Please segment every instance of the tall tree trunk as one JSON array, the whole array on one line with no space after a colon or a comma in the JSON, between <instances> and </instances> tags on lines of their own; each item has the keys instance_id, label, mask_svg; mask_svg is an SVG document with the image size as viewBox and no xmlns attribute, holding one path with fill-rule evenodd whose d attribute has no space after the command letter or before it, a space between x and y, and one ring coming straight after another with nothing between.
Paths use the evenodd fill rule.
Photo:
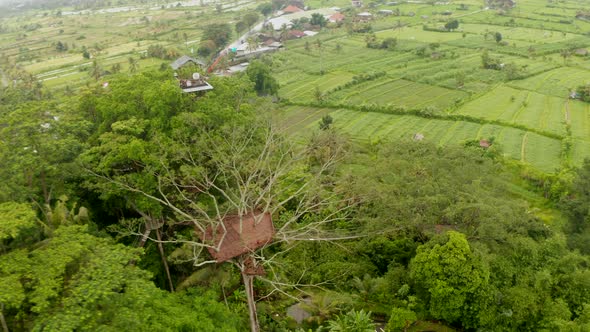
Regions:
<instances>
[{"instance_id":1,"label":"tall tree trunk","mask_svg":"<svg viewBox=\"0 0 590 332\"><path fill-rule=\"evenodd\" d=\"M157 243L160 253L162 260L167 276L169 284L170 290L172 292L174 292L174 288L170 273L165 254L162 242L161 243L161 239L160 228L156 229L156 233L158 242Z\"/></svg>"},{"instance_id":2,"label":"tall tree trunk","mask_svg":"<svg viewBox=\"0 0 590 332\"><path fill-rule=\"evenodd\" d=\"M254 276L248 275L243 270L241 271L244 285L245 286L248 305L249 311L250 320L251 332L260 332L259 324L257 316L256 304L254 299L253 286L253 282Z\"/></svg>"},{"instance_id":3,"label":"tall tree trunk","mask_svg":"<svg viewBox=\"0 0 590 332\"><path fill-rule=\"evenodd\" d=\"M0 321L2 325L3 331L5 332L9 332L9 330L3 313L4 307L4 303L0 304Z\"/></svg>"},{"instance_id":4,"label":"tall tree trunk","mask_svg":"<svg viewBox=\"0 0 590 332\"><path fill-rule=\"evenodd\" d=\"M148 239L151 232L151 230L148 226L146 221L146 228L142 236L138 245L138 247L143 248Z\"/></svg>"}]
</instances>

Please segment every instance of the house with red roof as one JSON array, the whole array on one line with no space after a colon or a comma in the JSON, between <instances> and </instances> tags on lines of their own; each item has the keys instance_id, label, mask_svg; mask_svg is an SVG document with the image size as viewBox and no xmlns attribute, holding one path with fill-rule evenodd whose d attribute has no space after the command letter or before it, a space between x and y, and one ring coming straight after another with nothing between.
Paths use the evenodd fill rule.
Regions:
<instances>
[{"instance_id":1,"label":"house with red roof","mask_svg":"<svg viewBox=\"0 0 590 332\"><path fill-rule=\"evenodd\" d=\"M328 21L332 23L338 23L344 20L345 16L341 13L337 12L338 13L335 13L328 18Z\"/></svg>"},{"instance_id":2,"label":"house with red roof","mask_svg":"<svg viewBox=\"0 0 590 332\"><path fill-rule=\"evenodd\" d=\"M288 6L281 11L285 14L290 14L294 13L301 12L304 10L298 7L293 5L290 5Z\"/></svg>"},{"instance_id":3,"label":"house with red roof","mask_svg":"<svg viewBox=\"0 0 590 332\"><path fill-rule=\"evenodd\" d=\"M289 39L293 39L305 37L306 35L303 31L297 30L292 30L288 32Z\"/></svg>"}]
</instances>

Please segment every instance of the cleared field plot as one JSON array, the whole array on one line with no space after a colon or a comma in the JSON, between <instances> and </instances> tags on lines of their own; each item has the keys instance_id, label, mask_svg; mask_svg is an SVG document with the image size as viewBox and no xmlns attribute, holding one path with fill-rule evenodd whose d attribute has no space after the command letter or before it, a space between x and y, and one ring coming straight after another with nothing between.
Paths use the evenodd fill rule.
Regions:
<instances>
[{"instance_id":1,"label":"cleared field plot","mask_svg":"<svg viewBox=\"0 0 590 332\"><path fill-rule=\"evenodd\" d=\"M472 116L495 120L501 118L505 114L514 114L520 109L527 96L527 92L520 90L510 88L502 85L496 88L483 96L472 101L463 106L460 110L460 113Z\"/></svg>"},{"instance_id":2,"label":"cleared field plot","mask_svg":"<svg viewBox=\"0 0 590 332\"><path fill-rule=\"evenodd\" d=\"M283 108L275 121L279 124L281 129L288 133L294 133L302 128L304 128L313 123L323 116L331 112L333 110L319 108L295 106L289 106Z\"/></svg>"},{"instance_id":3,"label":"cleared field plot","mask_svg":"<svg viewBox=\"0 0 590 332\"><path fill-rule=\"evenodd\" d=\"M571 160L573 164L579 166L583 163L585 159L590 158L590 141L575 139L573 141L571 153Z\"/></svg>"},{"instance_id":4,"label":"cleared field plot","mask_svg":"<svg viewBox=\"0 0 590 332\"><path fill-rule=\"evenodd\" d=\"M439 142L439 144L444 145L459 145L463 143L468 140L476 138L480 138L479 135L482 125L475 123L460 121L456 121L452 126L448 128L447 133L443 136Z\"/></svg>"},{"instance_id":5,"label":"cleared field plot","mask_svg":"<svg viewBox=\"0 0 590 332\"><path fill-rule=\"evenodd\" d=\"M291 80L294 76L296 79L288 84L278 81L284 87L280 89L279 93L282 97L293 100L302 101L314 101L314 94L316 87L320 89L323 92L344 84L351 80L354 75L346 72L332 72L321 76L317 75L316 76L302 73L298 75L289 76Z\"/></svg>"},{"instance_id":6,"label":"cleared field plot","mask_svg":"<svg viewBox=\"0 0 590 332\"><path fill-rule=\"evenodd\" d=\"M511 40L526 41L526 42L543 44L544 43L560 42L580 37L583 35L568 33L564 34L560 32L541 29L521 27L499 26L492 26L485 24L468 24L462 24L461 27L465 32L473 33L482 35L486 32L492 31L501 33L504 39Z\"/></svg>"},{"instance_id":7,"label":"cleared field plot","mask_svg":"<svg viewBox=\"0 0 590 332\"><path fill-rule=\"evenodd\" d=\"M387 71L394 68L398 65L410 62L418 58L414 53L402 52L394 52L383 50L368 49L362 40L353 40L359 37L344 38L327 41L323 41L321 53L315 46L311 46L309 51L304 50L304 44L299 41L291 45L287 44L289 48L289 52L279 52L273 57L280 62L279 72L285 69L291 70L296 69L309 74L318 74L322 71L326 72L339 71L350 72L356 74L363 74L373 71ZM309 38L309 44L314 45L313 39ZM340 44L340 50L335 49L337 44ZM362 44L357 44L357 42L362 42Z\"/></svg>"},{"instance_id":8,"label":"cleared field plot","mask_svg":"<svg viewBox=\"0 0 590 332\"><path fill-rule=\"evenodd\" d=\"M373 103L380 105L392 104L418 108L428 106L433 106L442 109L446 108L456 100L468 96L465 92L403 80L377 80L361 87L354 87L342 90L332 94L330 98L336 102L347 102L352 104Z\"/></svg>"},{"instance_id":9,"label":"cleared field plot","mask_svg":"<svg viewBox=\"0 0 590 332\"><path fill-rule=\"evenodd\" d=\"M572 135L575 139L587 140L590 141L590 104L577 101L570 100L568 106L568 115L571 127Z\"/></svg>"},{"instance_id":10,"label":"cleared field plot","mask_svg":"<svg viewBox=\"0 0 590 332\"><path fill-rule=\"evenodd\" d=\"M455 146L464 144L467 140L495 137L498 145L505 157L525 162L542 171L551 173L561 165L561 141L518 129L492 125L484 125L463 121L452 121L422 118L408 115L393 115L341 109L335 110L305 107L290 106L283 109L283 115L278 121L285 124L283 128L289 133L297 135L306 135L319 128L318 122L322 116L329 114L333 119L333 126L338 130L354 139L375 141L384 140L411 139L417 132L424 135L423 140L442 146L451 145ZM582 160L586 156L590 157L590 144L584 141L580 141L574 144L577 160Z\"/></svg>"},{"instance_id":11,"label":"cleared field plot","mask_svg":"<svg viewBox=\"0 0 590 332\"><path fill-rule=\"evenodd\" d=\"M504 155L513 159L524 161L522 157L523 147L523 140L526 134L525 131L513 128L503 128L496 137L501 145Z\"/></svg>"},{"instance_id":12,"label":"cleared field plot","mask_svg":"<svg viewBox=\"0 0 590 332\"><path fill-rule=\"evenodd\" d=\"M468 103L461 108L459 113L491 120L499 120L511 123L524 125L533 129L538 129L560 135L566 135L564 107L565 99L541 94L529 91L516 89L502 85L479 98Z\"/></svg>"},{"instance_id":13,"label":"cleared field plot","mask_svg":"<svg viewBox=\"0 0 590 332\"><path fill-rule=\"evenodd\" d=\"M527 79L511 82L509 85L519 88L535 91L541 93L560 97L564 98L568 96L570 91L580 85L590 83L590 70L580 69L582 68L561 67L536 76L527 78Z\"/></svg>"},{"instance_id":14,"label":"cleared field plot","mask_svg":"<svg viewBox=\"0 0 590 332\"><path fill-rule=\"evenodd\" d=\"M563 19L560 17L552 17L533 13L534 11L546 7L540 3L535 4L530 2L520 2L518 5L518 11L504 16L497 15L495 11L491 10L487 11L483 11L475 15L465 16L462 20L463 24L473 23L478 24L491 25L490 30L494 31L495 27L501 28L515 24L520 27L543 30L545 29L557 31L563 31L571 33L578 33L581 31L587 31L589 24L583 21L576 20L575 24L565 23L558 22ZM565 7L569 7L568 3Z\"/></svg>"},{"instance_id":15,"label":"cleared field plot","mask_svg":"<svg viewBox=\"0 0 590 332\"><path fill-rule=\"evenodd\" d=\"M379 38L386 38L390 37L394 38L410 40L415 40L423 42L433 43L436 42L440 43L463 38L462 37L462 33L458 32L439 32L425 31L420 27L406 27L399 29L390 29L377 32L376 35Z\"/></svg>"},{"instance_id":16,"label":"cleared field plot","mask_svg":"<svg viewBox=\"0 0 590 332\"><path fill-rule=\"evenodd\" d=\"M526 137L526 143L524 144L523 155L524 161L545 172L550 173L555 172L556 168L558 168L560 164L561 148L561 141L559 140L553 139L533 133L529 132Z\"/></svg>"}]
</instances>

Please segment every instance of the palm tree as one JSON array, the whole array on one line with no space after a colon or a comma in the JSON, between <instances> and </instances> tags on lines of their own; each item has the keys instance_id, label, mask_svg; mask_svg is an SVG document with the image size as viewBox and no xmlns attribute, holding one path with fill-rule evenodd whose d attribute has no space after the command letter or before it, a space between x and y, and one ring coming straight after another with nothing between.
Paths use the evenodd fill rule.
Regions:
<instances>
[{"instance_id":1,"label":"palm tree","mask_svg":"<svg viewBox=\"0 0 590 332\"><path fill-rule=\"evenodd\" d=\"M132 73L132 74L137 72L139 65L138 67L138 63L136 59L132 57L129 57L128 62L129 60L129 72Z\"/></svg>"},{"instance_id":2,"label":"palm tree","mask_svg":"<svg viewBox=\"0 0 590 332\"><path fill-rule=\"evenodd\" d=\"M280 39L283 43L288 37L288 32L289 32L288 28L286 24L284 24L281 26Z\"/></svg>"},{"instance_id":3,"label":"palm tree","mask_svg":"<svg viewBox=\"0 0 590 332\"><path fill-rule=\"evenodd\" d=\"M258 47L256 40L254 36L249 36L246 41L248 45L248 51L251 52L255 51Z\"/></svg>"},{"instance_id":4,"label":"palm tree","mask_svg":"<svg viewBox=\"0 0 590 332\"><path fill-rule=\"evenodd\" d=\"M324 293L313 294L310 300L301 303L301 307L312 315L310 319L320 324L324 322L328 317L338 312L341 306L345 303L345 299L335 293L322 292Z\"/></svg>"},{"instance_id":5,"label":"palm tree","mask_svg":"<svg viewBox=\"0 0 590 332\"><path fill-rule=\"evenodd\" d=\"M375 331L375 325L371 318L371 312L364 312L364 310L357 311L353 310L344 315L340 315L334 320L329 321L329 330L332 332L371 332Z\"/></svg>"}]
</instances>

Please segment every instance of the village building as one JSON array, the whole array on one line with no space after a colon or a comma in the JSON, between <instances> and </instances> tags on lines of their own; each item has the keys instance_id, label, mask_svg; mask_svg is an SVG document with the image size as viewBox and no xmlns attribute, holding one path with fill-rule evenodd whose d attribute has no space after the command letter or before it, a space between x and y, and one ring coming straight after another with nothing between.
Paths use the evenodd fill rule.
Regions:
<instances>
[{"instance_id":1,"label":"village building","mask_svg":"<svg viewBox=\"0 0 590 332\"><path fill-rule=\"evenodd\" d=\"M183 55L170 64L173 70L177 70L182 67L189 64L196 65L202 68L206 67L206 64L202 61L192 57L185 55Z\"/></svg>"},{"instance_id":2,"label":"village building","mask_svg":"<svg viewBox=\"0 0 590 332\"><path fill-rule=\"evenodd\" d=\"M296 39L301 38L306 36L306 35L303 31L297 30L292 30L288 32L288 38L291 39Z\"/></svg>"},{"instance_id":3,"label":"village building","mask_svg":"<svg viewBox=\"0 0 590 332\"><path fill-rule=\"evenodd\" d=\"M198 92L202 92L214 89L199 73L194 73L191 79L185 79L179 78L175 75L179 81L179 85L183 92L187 93Z\"/></svg>"},{"instance_id":4,"label":"village building","mask_svg":"<svg viewBox=\"0 0 590 332\"><path fill-rule=\"evenodd\" d=\"M290 5L283 9L282 10L283 14L291 14L301 12L305 11L304 10L298 7L293 5Z\"/></svg>"},{"instance_id":5,"label":"village building","mask_svg":"<svg viewBox=\"0 0 590 332\"><path fill-rule=\"evenodd\" d=\"M208 91L214 88L207 82L205 77L198 73L193 73L190 78L179 77L178 73L174 72L174 77L179 81L179 86L184 93L201 92ZM195 65L201 68L207 67L205 63L199 60L186 55L184 55L173 62L169 65L175 70L177 70L187 65Z\"/></svg>"},{"instance_id":6,"label":"village building","mask_svg":"<svg viewBox=\"0 0 590 332\"><path fill-rule=\"evenodd\" d=\"M578 56L588 56L589 52L587 49L578 49L576 50L575 50L574 54Z\"/></svg>"},{"instance_id":7,"label":"village building","mask_svg":"<svg viewBox=\"0 0 590 332\"><path fill-rule=\"evenodd\" d=\"M342 22L345 18L345 16L341 13L337 12L339 13L335 13L330 16L329 15L328 21L332 23L337 23Z\"/></svg>"},{"instance_id":8,"label":"village building","mask_svg":"<svg viewBox=\"0 0 590 332\"><path fill-rule=\"evenodd\" d=\"M267 39L266 41L262 42L262 45L266 46L264 47L275 48L279 48L283 47L282 43L279 42L273 39Z\"/></svg>"},{"instance_id":9,"label":"village building","mask_svg":"<svg viewBox=\"0 0 590 332\"><path fill-rule=\"evenodd\" d=\"M351 3L352 6L355 7L359 8L363 6L363 2L360 0L352 0Z\"/></svg>"},{"instance_id":10,"label":"village building","mask_svg":"<svg viewBox=\"0 0 590 332\"><path fill-rule=\"evenodd\" d=\"M394 12L392 10L388 10L384 9L383 10L379 10L378 13L382 15L387 16L392 15Z\"/></svg>"},{"instance_id":11,"label":"village building","mask_svg":"<svg viewBox=\"0 0 590 332\"><path fill-rule=\"evenodd\" d=\"M278 17L270 19L266 22L266 26L268 26L272 23L272 26L275 31L279 31L283 29L284 27L288 29L292 28L293 24L293 23L290 19L283 17Z\"/></svg>"},{"instance_id":12,"label":"village building","mask_svg":"<svg viewBox=\"0 0 590 332\"><path fill-rule=\"evenodd\" d=\"M360 21L366 22L372 20L373 16L371 13L367 12L363 12L356 15L357 19Z\"/></svg>"}]
</instances>

